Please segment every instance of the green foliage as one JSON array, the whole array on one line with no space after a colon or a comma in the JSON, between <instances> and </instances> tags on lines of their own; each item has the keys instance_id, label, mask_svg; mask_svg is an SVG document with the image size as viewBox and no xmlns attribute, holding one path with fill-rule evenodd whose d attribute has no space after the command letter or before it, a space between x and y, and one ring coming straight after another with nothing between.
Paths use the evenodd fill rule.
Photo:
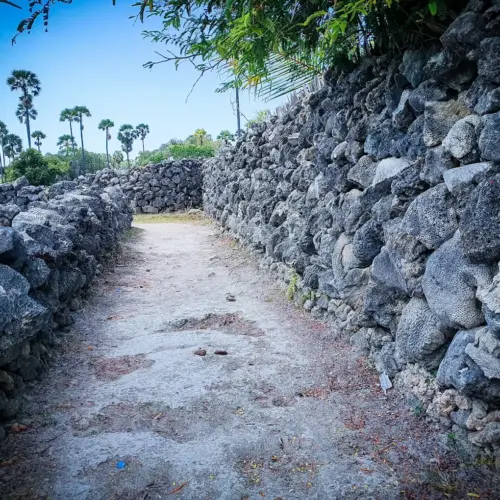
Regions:
<instances>
[{"instance_id":1,"label":"green foliage","mask_svg":"<svg viewBox=\"0 0 500 500\"><path fill-rule=\"evenodd\" d=\"M292 301L298 288L298 286L299 276L294 268L290 272L289 280L289 285L286 292L286 296L289 301Z\"/></svg>"},{"instance_id":2,"label":"green foliage","mask_svg":"<svg viewBox=\"0 0 500 500\"><path fill-rule=\"evenodd\" d=\"M148 151L140 152L136 160L137 165L142 166L159 163L164 160L168 160L170 158L170 154L169 149L159 150L161 149L153 151Z\"/></svg>"},{"instance_id":3,"label":"green foliage","mask_svg":"<svg viewBox=\"0 0 500 500\"><path fill-rule=\"evenodd\" d=\"M9 133L6 124L2 121L0 121L0 148L2 148L2 154L3 152L3 151L5 139ZM4 159L3 157L2 160Z\"/></svg>"},{"instance_id":4,"label":"green foliage","mask_svg":"<svg viewBox=\"0 0 500 500\"><path fill-rule=\"evenodd\" d=\"M203 146L205 144L209 141L211 141L211 137L207 134L206 130L202 128L200 128L195 130L192 137L194 138L194 143L199 146Z\"/></svg>"},{"instance_id":5,"label":"green foliage","mask_svg":"<svg viewBox=\"0 0 500 500\"><path fill-rule=\"evenodd\" d=\"M39 95L41 90L41 86L40 81L35 73L25 70L13 70L10 76L7 80L7 84L12 91L21 91L23 96L30 95L35 96Z\"/></svg>"},{"instance_id":6,"label":"green foliage","mask_svg":"<svg viewBox=\"0 0 500 500\"><path fill-rule=\"evenodd\" d=\"M76 147L76 143L74 137L68 134L64 134L58 138L57 146L60 148L60 153L62 153L68 156L72 150L73 151Z\"/></svg>"},{"instance_id":7,"label":"green foliage","mask_svg":"<svg viewBox=\"0 0 500 500\"><path fill-rule=\"evenodd\" d=\"M144 152L144 141L146 137L149 133L150 132L149 127L147 124L140 123L136 128L137 135L140 139L142 143L143 149Z\"/></svg>"},{"instance_id":8,"label":"green foliage","mask_svg":"<svg viewBox=\"0 0 500 500\"><path fill-rule=\"evenodd\" d=\"M170 146L169 151L170 155L175 159L194 158L204 158L213 157L215 154L215 147L211 144L202 145L198 146L186 144L181 145L174 145Z\"/></svg>"},{"instance_id":9,"label":"green foliage","mask_svg":"<svg viewBox=\"0 0 500 500\"><path fill-rule=\"evenodd\" d=\"M33 102L33 98L30 94L24 98L20 99L16 112L16 117L19 119L20 123L26 123L30 119L35 120L38 114L38 113L34 108Z\"/></svg>"},{"instance_id":10,"label":"green foliage","mask_svg":"<svg viewBox=\"0 0 500 500\"><path fill-rule=\"evenodd\" d=\"M219 140L226 144L230 143L230 142L234 141L235 136L228 130L223 130L218 134L217 139L218 140Z\"/></svg>"},{"instance_id":11,"label":"green foliage","mask_svg":"<svg viewBox=\"0 0 500 500\"><path fill-rule=\"evenodd\" d=\"M268 110L262 110L258 111L255 117L247 121L246 126L248 128L250 128L253 124L257 124L264 123L269 119L270 115L270 111Z\"/></svg>"},{"instance_id":12,"label":"green foliage","mask_svg":"<svg viewBox=\"0 0 500 500\"><path fill-rule=\"evenodd\" d=\"M122 149L126 154L128 166L130 167L130 163L129 154L133 148L133 144L134 140L138 137L138 133L133 126L128 124L125 124L120 127L119 132L117 138L121 143Z\"/></svg>"},{"instance_id":13,"label":"green foliage","mask_svg":"<svg viewBox=\"0 0 500 500\"><path fill-rule=\"evenodd\" d=\"M144 33L154 42L168 45L168 53L162 60L145 64L150 67L159 62L173 61L177 65L187 60L202 73L211 70L226 71L227 78L221 90L237 87L254 87L271 99L307 82L330 67L347 66L358 63L362 56L397 51L440 36L447 24L466 5L466 0L338 0L333 2L324 0L311 0L300 2L289 0L250 3L246 0L213 0L205 2L198 0L179 0L175 2L154 2L150 9L144 9L144 2L138 2L143 14L163 20L161 29Z\"/></svg>"},{"instance_id":14,"label":"green foliage","mask_svg":"<svg viewBox=\"0 0 500 500\"><path fill-rule=\"evenodd\" d=\"M161 60L148 62L145 66L150 67L160 62L173 61L176 67L183 62L188 62L202 73L212 70L225 72L227 78L220 89L253 87L266 98L273 98L303 85L329 68L356 64L362 56L398 51L439 37L446 27L467 4L467 0L308 0L300 2L293 0L250 2L246 0L180 0L165 2L156 2L152 0L137 0L135 4L139 18L154 17L160 21L160 29L146 31L145 36L168 47ZM46 0L42 2L31 2L30 8L31 14L18 25L18 34L31 29L39 18L48 23L49 12L55 3L71 3L67 0Z\"/></svg>"},{"instance_id":15,"label":"green foliage","mask_svg":"<svg viewBox=\"0 0 500 500\"><path fill-rule=\"evenodd\" d=\"M35 73L25 70L13 70L6 83L10 87L11 91L17 91L21 92L19 103L16 113L16 115L20 122L26 124L28 143L28 147L31 148L30 120L36 119L37 113L33 105L33 97L39 95L41 88L40 81Z\"/></svg>"},{"instance_id":16,"label":"green foliage","mask_svg":"<svg viewBox=\"0 0 500 500\"><path fill-rule=\"evenodd\" d=\"M85 173L94 173L107 167L107 161L106 154L93 152L86 150L85 153ZM69 160L70 168L70 176L74 178L83 173L83 162L81 149L77 149L74 154L73 154L68 158L61 156L59 156L67 161Z\"/></svg>"},{"instance_id":17,"label":"green foliage","mask_svg":"<svg viewBox=\"0 0 500 500\"><path fill-rule=\"evenodd\" d=\"M157 150L140 152L136 160L137 165L144 166L148 164L154 164L159 163L164 160L172 159L177 160L189 158L204 158L213 157L220 146L221 140L217 141L213 141L211 135L204 129L200 128L183 141L176 139L169 140L166 144L162 144ZM234 137L227 131L223 131L219 136L222 134L226 137ZM228 136L224 135L226 132Z\"/></svg>"},{"instance_id":18,"label":"green foliage","mask_svg":"<svg viewBox=\"0 0 500 500\"><path fill-rule=\"evenodd\" d=\"M73 121L79 122L81 124L83 121L83 117L91 117L91 114L89 110L86 106L75 106L70 112L73 117Z\"/></svg>"},{"instance_id":19,"label":"green foliage","mask_svg":"<svg viewBox=\"0 0 500 500\"><path fill-rule=\"evenodd\" d=\"M122 152L118 150L113 153L113 154L111 158L111 161L113 168L121 168L122 164L124 160L124 156Z\"/></svg>"},{"instance_id":20,"label":"green foliage","mask_svg":"<svg viewBox=\"0 0 500 500\"><path fill-rule=\"evenodd\" d=\"M41 131L34 131L31 135L31 137L35 139L34 143L37 148L39 152L42 144L42 140L46 138L46 135Z\"/></svg>"},{"instance_id":21,"label":"green foliage","mask_svg":"<svg viewBox=\"0 0 500 500\"><path fill-rule=\"evenodd\" d=\"M3 152L5 156L12 160L21 153L22 149L22 141L20 137L14 134L8 134L4 136L2 145L3 147Z\"/></svg>"},{"instance_id":22,"label":"green foliage","mask_svg":"<svg viewBox=\"0 0 500 500\"><path fill-rule=\"evenodd\" d=\"M69 172L69 164L56 156L51 156L45 157L40 153L34 149L28 149L20 154L19 158L14 161L7 170L7 176L8 180L13 180L24 175L29 181L31 185L50 185L58 179L63 177Z\"/></svg>"},{"instance_id":23,"label":"green foliage","mask_svg":"<svg viewBox=\"0 0 500 500\"><path fill-rule=\"evenodd\" d=\"M104 119L102 120L101 120L98 126L98 129L106 132L109 137L109 129L115 127L114 122L108 119ZM110 139L110 137L107 138Z\"/></svg>"}]
</instances>

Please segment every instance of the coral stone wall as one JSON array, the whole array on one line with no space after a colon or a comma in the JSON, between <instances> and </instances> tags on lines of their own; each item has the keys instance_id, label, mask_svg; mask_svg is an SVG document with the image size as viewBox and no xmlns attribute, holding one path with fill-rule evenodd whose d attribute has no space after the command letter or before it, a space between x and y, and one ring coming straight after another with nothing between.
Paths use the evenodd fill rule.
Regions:
<instances>
[{"instance_id":1,"label":"coral stone wall","mask_svg":"<svg viewBox=\"0 0 500 500\"><path fill-rule=\"evenodd\" d=\"M179 160L177 161L165 161L159 164L138 167L130 170L101 170L94 174L85 176L80 182L85 185L98 186L119 186L125 194L129 198L136 213L154 214L165 211L181 210L200 207L202 202L202 191L201 162L197 160Z\"/></svg>"},{"instance_id":2,"label":"coral stone wall","mask_svg":"<svg viewBox=\"0 0 500 500\"><path fill-rule=\"evenodd\" d=\"M425 405L429 414L477 445L500 455L500 182L500 10L486 1L474 1L448 28L438 43L394 57L367 60L350 74L327 75L326 84L318 91L310 92L263 125L254 126L235 147L204 163L204 210L259 254L274 272L290 284L289 291L303 307L319 317L328 316L372 356L379 371L415 394Z\"/></svg>"},{"instance_id":3,"label":"coral stone wall","mask_svg":"<svg viewBox=\"0 0 500 500\"><path fill-rule=\"evenodd\" d=\"M78 187L75 182L60 182L47 189L29 186L24 177L12 184L0 184L0 419L13 419L19 408L19 399L25 384L39 377L44 360L54 343L56 331L72 323L71 312L80 308L82 295L86 293L104 258L113 253L116 248L121 234L131 226L132 212L128 201L118 187L94 188Z\"/></svg>"}]
</instances>

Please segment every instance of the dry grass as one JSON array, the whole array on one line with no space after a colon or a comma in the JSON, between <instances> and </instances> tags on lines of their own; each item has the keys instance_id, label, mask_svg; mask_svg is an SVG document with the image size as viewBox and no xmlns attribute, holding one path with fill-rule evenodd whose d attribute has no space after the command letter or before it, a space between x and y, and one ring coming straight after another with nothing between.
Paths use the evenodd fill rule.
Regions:
<instances>
[{"instance_id":1,"label":"dry grass","mask_svg":"<svg viewBox=\"0 0 500 500\"><path fill-rule=\"evenodd\" d=\"M138 214L134 215L134 223L141 224L170 223L188 223L200 225L205 225L209 224L209 220L202 211L190 211L185 212L175 212L155 214Z\"/></svg>"}]
</instances>

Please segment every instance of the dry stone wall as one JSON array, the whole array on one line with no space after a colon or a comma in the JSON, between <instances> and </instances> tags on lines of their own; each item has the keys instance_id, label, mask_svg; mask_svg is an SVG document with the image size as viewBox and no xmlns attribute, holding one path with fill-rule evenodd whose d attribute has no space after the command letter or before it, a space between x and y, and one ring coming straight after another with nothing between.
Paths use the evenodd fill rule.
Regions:
<instances>
[{"instance_id":1,"label":"dry stone wall","mask_svg":"<svg viewBox=\"0 0 500 500\"><path fill-rule=\"evenodd\" d=\"M180 160L178 161L165 161L161 163L127 170L101 170L94 174L82 177L79 182L84 185L97 187L112 186L119 186L131 202L136 213L156 214L162 212L166 212L200 207L202 202L201 160Z\"/></svg>"},{"instance_id":2,"label":"dry stone wall","mask_svg":"<svg viewBox=\"0 0 500 500\"><path fill-rule=\"evenodd\" d=\"M289 295L318 317L328 317L372 356L380 373L385 372L395 384L410 390L424 404L429 415L472 443L500 456L500 64L500 3L476 0L450 25L438 43L394 57L371 58L349 74L326 74L326 84L319 90L308 94L265 124L254 126L242 141L204 164L204 210L247 245L262 255L263 262L288 284Z\"/></svg>"},{"instance_id":3,"label":"dry stone wall","mask_svg":"<svg viewBox=\"0 0 500 500\"><path fill-rule=\"evenodd\" d=\"M130 205L118 186L109 186L105 188L78 186L76 182L60 182L48 188L30 186L24 177L13 183L0 185L0 420L14 418L19 408L19 398L26 384L38 377L56 339L56 332L72 323L71 312L81 308L81 299L86 293L103 260L113 254L122 233L130 227L132 216ZM4 430L0 425L0 439Z\"/></svg>"},{"instance_id":4,"label":"dry stone wall","mask_svg":"<svg viewBox=\"0 0 500 500\"><path fill-rule=\"evenodd\" d=\"M74 181L62 181L49 187L33 186L23 177L12 183L0 184L0 420L14 418L19 408L19 398L25 385L39 376L43 364L55 340L57 331L72 324L71 312L81 308L81 299L88 291L93 278L99 271L102 260L113 254L119 242L120 235L130 227L133 213L154 213L200 207L202 199L200 161L182 159L130 170L106 170L80 177Z\"/></svg>"}]
</instances>

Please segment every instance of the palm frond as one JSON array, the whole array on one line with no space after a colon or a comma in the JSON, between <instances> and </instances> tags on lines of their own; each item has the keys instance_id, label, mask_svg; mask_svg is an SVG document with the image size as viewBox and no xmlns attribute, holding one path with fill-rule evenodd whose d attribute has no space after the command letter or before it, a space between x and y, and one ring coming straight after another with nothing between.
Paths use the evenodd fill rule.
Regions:
<instances>
[{"instance_id":1,"label":"palm frond","mask_svg":"<svg viewBox=\"0 0 500 500\"><path fill-rule=\"evenodd\" d=\"M266 74L260 77L258 81L251 82L257 95L267 101L283 96L304 87L323 74L326 69L323 63L319 57L308 55L308 58L299 54L290 56L281 51L272 54L267 63L267 69Z\"/></svg>"}]
</instances>

